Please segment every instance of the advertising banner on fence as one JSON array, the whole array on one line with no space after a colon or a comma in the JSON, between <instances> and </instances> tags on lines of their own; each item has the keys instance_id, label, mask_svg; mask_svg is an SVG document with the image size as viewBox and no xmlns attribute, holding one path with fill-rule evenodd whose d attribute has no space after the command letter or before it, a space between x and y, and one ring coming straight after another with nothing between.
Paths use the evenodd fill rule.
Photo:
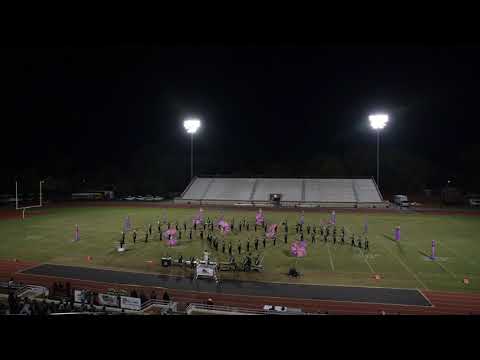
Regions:
<instances>
[{"instance_id":1,"label":"advertising banner on fence","mask_svg":"<svg viewBox=\"0 0 480 360\"><path fill-rule=\"evenodd\" d=\"M130 297L121 296L121 308L125 309L136 310L141 310L141 300L140 298Z\"/></svg>"},{"instance_id":2,"label":"advertising banner on fence","mask_svg":"<svg viewBox=\"0 0 480 360\"><path fill-rule=\"evenodd\" d=\"M48 297L49 291L48 289L42 286L37 286L29 285L25 287L21 289L20 289L17 295L22 298L25 297L40 297L44 296Z\"/></svg>"},{"instance_id":3,"label":"advertising banner on fence","mask_svg":"<svg viewBox=\"0 0 480 360\"><path fill-rule=\"evenodd\" d=\"M104 294L99 294L98 297L99 304L102 305L114 307L119 307L118 297L114 295Z\"/></svg>"},{"instance_id":4,"label":"advertising banner on fence","mask_svg":"<svg viewBox=\"0 0 480 360\"><path fill-rule=\"evenodd\" d=\"M74 292L74 302L79 303L86 302L87 304L88 300L88 292L85 290L79 290L75 289Z\"/></svg>"}]
</instances>

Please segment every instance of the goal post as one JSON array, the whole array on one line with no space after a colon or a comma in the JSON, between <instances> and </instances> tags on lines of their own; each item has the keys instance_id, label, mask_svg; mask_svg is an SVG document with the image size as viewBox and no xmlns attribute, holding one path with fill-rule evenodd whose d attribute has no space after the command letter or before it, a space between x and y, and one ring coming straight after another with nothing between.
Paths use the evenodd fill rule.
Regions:
<instances>
[{"instance_id":1,"label":"goal post","mask_svg":"<svg viewBox=\"0 0 480 360\"><path fill-rule=\"evenodd\" d=\"M22 210L22 219L26 218L25 217L25 212L27 209L34 208L38 208L43 206L42 187L43 182L44 184L44 180L43 180L39 182L39 203L34 205L24 206L19 206L18 187L18 181L15 181L15 196L16 210Z\"/></svg>"}]
</instances>

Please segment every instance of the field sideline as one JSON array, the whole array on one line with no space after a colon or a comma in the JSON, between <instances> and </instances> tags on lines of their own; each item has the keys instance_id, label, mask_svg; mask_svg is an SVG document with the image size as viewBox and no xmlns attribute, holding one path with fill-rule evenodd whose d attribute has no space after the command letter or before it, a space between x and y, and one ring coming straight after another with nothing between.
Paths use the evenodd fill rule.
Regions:
<instances>
[{"instance_id":1,"label":"field sideline","mask_svg":"<svg viewBox=\"0 0 480 360\"><path fill-rule=\"evenodd\" d=\"M437 215L388 212L363 213L337 210L337 225L347 228L346 245L326 243L317 239L316 244L312 244L310 236L304 234L308 244L308 256L297 260L289 255L289 247L295 236L295 224L299 219L301 210L275 212L264 209L266 222L280 224L287 218L289 226L288 246L283 243L283 226L279 227L279 235L276 246L268 242L265 250L261 244L259 252L264 255L265 273L220 273L221 278L283 282L411 288L427 290L480 292L480 265L478 261L480 253L480 245L477 239L480 232L480 217L463 215ZM169 221L190 224L198 209L149 207L122 205L113 207L95 206L63 207L49 207L35 210L36 215L27 217L23 222L19 217L0 220L0 258L71 265L89 266L145 272L154 272L189 275L189 271L177 268L161 268L160 257L167 255L200 257L207 244L206 240L202 243L198 234L190 241L184 233L178 246L170 249L159 237L156 227L157 222L166 213ZM217 218L223 214L228 222L234 217L237 224L244 217L253 225L256 210L237 210L205 207L205 217ZM131 218L133 227L138 229L137 244L132 243L130 234L127 235L127 252L120 254L116 252L124 219L128 214ZM349 232L357 234L362 231L365 218L368 222L370 247L368 252L349 246ZM242 242L242 256L245 252L248 236L252 252L255 233L251 225L249 233L244 230L226 236L228 245L231 240L235 256L238 242ZM329 219L328 212L305 211L305 224L316 224ZM431 261L423 255L430 254L431 239L436 239L438 261ZM291 265L296 265L302 276L297 279L290 279L286 274ZM393 230L396 225L401 225L402 238L399 243L393 241ZM144 243L144 233L148 224L152 224L153 234L148 243ZM79 224L81 241L73 243L75 224ZM212 257L222 261L227 260L228 255L212 251ZM469 286L462 283L466 276L470 281ZM375 280L374 274L381 275L381 280Z\"/></svg>"}]
</instances>

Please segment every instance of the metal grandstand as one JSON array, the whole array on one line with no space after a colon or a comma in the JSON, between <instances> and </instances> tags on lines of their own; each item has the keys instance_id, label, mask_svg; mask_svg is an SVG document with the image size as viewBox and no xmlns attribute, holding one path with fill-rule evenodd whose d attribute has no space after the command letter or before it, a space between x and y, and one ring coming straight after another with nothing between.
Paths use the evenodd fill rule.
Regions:
<instances>
[{"instance_id":1,"label":"metal grandstand","mask_svg":"<svg viewBox=\"0 0 480 360\"><path fill-rule=\"evenodd\" d=\"M212 205L267 206L302 207L369 207L373 208L389 206L384 200L373 178L252 178L202 177L194 177L180 197L175 199L175 203L184 204Z\"/></svg>"}]
</instances>

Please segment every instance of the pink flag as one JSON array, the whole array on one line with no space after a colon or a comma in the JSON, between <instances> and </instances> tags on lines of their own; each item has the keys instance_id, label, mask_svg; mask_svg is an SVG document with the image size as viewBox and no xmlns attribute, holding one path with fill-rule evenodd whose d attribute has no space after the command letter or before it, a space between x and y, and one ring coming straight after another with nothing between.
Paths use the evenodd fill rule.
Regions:
<instances>
[{"instance_id":1,"label":"pink flag","mask_svg":"<svg viewBox=\"0 0 480 360\"><path fill-rule=\"evenodd\" d=\"M264 216L262 210L263 209L259 209L259 210L256 215L256 224L259 225L263 225L264 223Z\"/></svg>"},{"instance_id":2,"label":"pink flag","mask_svg":"<svg viewBox=\"0 0 480 360\"><path fill-rule=\"evenodd\" d=\"M200 208L198 214L194 217L193 222L194 225L202 225L204 222L203 214L203 210L204 209Z\"/></svg>"},{"instance_id":3,"label":"pink flag","mask_svg":"<svg viewBox=\"0 0 480 360\"><path fill-rule=\"evenodd\" d=\"M175 246L177 243L177 232L175 228L173 228L166 230L163 234L163 239L167 241L167 245L170 246Z\"/></svg>"},{"instance_id":4,"label":"pink flag","mask_svg":"<svg viewBox=\"0 0 480 360\"><path fill-rule=\"evenodd\" d=\"M220 227L221 232L225 235L229 233L231 230L231 228L229 224L224 220L220 220L218 223L218 224Z\"/></svg>"},{"instance_id":5,"label":"pink flag","mask_svg":"<svg viewBox=\"0 0 480 360\"><path fill-rule=\"evenodd\" d=\"M302 257L306 256L307 252L307 243L304 241L298 242L300 241L295 241L291 246L291 255L297 257Z\"/></svg>"},{"instance_id":6,"label":"pink flag","mask_svg":"<svg viewBox=\"0 0 480 360\"><path fill-rule=\"evenodd\" d=\"M266 234L269 239L273 238L276 234L278 225L276 224L271 224L269 226L267 234Z\"/></svg>"}]
</instances>

